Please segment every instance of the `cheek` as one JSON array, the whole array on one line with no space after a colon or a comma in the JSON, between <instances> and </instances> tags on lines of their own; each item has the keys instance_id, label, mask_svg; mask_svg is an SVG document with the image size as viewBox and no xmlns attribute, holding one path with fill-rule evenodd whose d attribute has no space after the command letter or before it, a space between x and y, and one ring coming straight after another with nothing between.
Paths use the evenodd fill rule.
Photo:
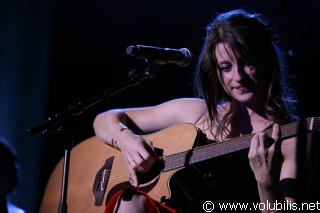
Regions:
<instances>
[{"instance_id":1,"label":"cheek","mask_svg":"<svg viewBox=\"0 0 320 213\"><path fill-rule=\"evenodd\" d=\"M218 71L217 70L217 74L219 81L223 88L225 88L225 76L222 72Z\"/></svg>"},{"instance_id":2,"label":"cheek","mask_svg":"<svg viewBox=\"0 0 320 213\"><path fill-rule=\"evenodd\" d=\"M220 83L225 87L228 86L230 81L232 81L232 77L231 72L223 73L222 71L219 76Z\"/></svg>"},{"instance_id":3,"label":"cheek","mask_svg":"<svg viewBox=\"0 0 320 213\"><path fill-rule=\"evenodd\" d=\"M230 90L228 86L230 86L230 84L229 83L232 78L231 79L230 75L227 74L229 73L220 73L220 75L218 75L220 83L223 89L224 89L226 93L230 95Z\"/></svg>"}]
</instances>

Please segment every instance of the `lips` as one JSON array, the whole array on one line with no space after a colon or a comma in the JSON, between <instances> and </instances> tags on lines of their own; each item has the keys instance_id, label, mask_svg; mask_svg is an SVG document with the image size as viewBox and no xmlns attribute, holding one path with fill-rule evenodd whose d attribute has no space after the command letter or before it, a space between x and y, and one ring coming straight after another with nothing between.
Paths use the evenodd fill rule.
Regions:
<instances>
[{"instance_id":1,"label":"lips","mask_svg":"<svg viewBox=\"0 0 320 213\"><path fill-rule=\"evenodd\" d=\"M246 87L240 85L238 86L233 87L233 89L237 89L241 90L245 88Z\"/></svg>"},{"instance_id":2,"label":"lips","mask_svg":"<svg viewBox=\"0 0 320 213\"><path fill-rule=\"evenodd\" d=\"M248 91L248 88L247 88L243 86L240 86L240 85L232 88L235 90L237 90L241 92L245 92Z\"/></svg>"}]
</instances>

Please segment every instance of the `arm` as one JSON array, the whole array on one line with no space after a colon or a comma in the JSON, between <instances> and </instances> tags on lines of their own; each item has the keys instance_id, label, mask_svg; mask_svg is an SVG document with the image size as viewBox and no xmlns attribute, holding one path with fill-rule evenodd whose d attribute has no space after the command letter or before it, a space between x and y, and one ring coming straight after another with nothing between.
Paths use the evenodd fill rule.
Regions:
<instances>
[{"instance_id":1,"label":"arm","mask_svg":"<svg viewBox=\"0 0 320 213\"><path fill-rule=\"evenodd\" d=\"M111 146L112 137L116 139L121 136L121 134L119 135L120 130L127 127L129 128L138 129L145 133L158 131L178 123L187 122L195 122L204 112L206 110L204 101L199 99L187 98L182 99L176 99L155 106L136 108L114 109L98 114L95 119L93 125L96 136L98 137Z\"/></svg>"},{"instance_id":2,"label":"arm","mask_svg":"<svg viewBox=\"0 0 320 213\"><path fill-rule=\"evenodd\" d=\"M98 137L106 143L116 148L120 149L123 155L129 169L134 182L138 185L138 181L135 172L143 172L149 170L153 162L158 159L153 149L152 142L147 140L130 130L136 128L144 132L154 132L179 123L186 122L194 122L205 112L205 105L203 101L199 99L186 99L178 99L166 102L155 106L138 108L116 109L110 110L97 115L94 121L93 125L96 136Z\"/></svg>"},{"instance_id":3,"label":"arm","mask_svg":"<svg viewBox=\"0 0 320 213\"><path fill-rule=\"evenodd\" d=\"M256 179L261 203L269 203L271 208L274 209L273 206L276 202L283 204L286 200L289 205L299 202L304 201L308 192L317 163L316 159L317 153L316 143L308 136L304 148L297 145L302 144L300 140L300 144L297 138L292 138L282 141L279 139L280 135L280 130L277 124L273 128L272 138L275 142L270 147L267 145L269 140L267 135L263 133L257 133L252 139L249 155L250 164ZM263 212L275 212L275 210L270 210L270 209ZM297 175L301 173L301 177Z\"/></svg>"}]
</instances>

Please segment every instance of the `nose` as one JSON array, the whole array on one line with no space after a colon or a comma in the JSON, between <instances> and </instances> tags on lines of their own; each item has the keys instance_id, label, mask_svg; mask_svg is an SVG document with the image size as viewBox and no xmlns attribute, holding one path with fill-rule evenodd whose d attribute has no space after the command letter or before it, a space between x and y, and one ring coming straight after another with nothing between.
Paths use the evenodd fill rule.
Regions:
<instances>
[{"instance_id":1,"label":"nose","mask_svg":"<svg viewBox=\"0 0 320 213\"><path fill-rule=\"evenodd\" d=\"M234 75L233 76L235 81L239 82L240 81L243 79L245 74L243 66L236 66L234 71Z\"/></svg>"}]
</instances>

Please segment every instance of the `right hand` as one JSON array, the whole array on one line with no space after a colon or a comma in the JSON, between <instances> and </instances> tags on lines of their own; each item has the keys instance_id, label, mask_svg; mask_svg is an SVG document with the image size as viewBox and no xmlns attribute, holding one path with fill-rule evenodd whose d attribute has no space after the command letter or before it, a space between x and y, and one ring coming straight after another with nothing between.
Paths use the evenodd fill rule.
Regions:
<instances>
[{"instance_id":1,"label":"right hand","mask_svg":"<svg viewBox=\"0 0 320 213\"><path fill-rule=\"evenodd\" d=\"M129 169L133 183L134 183L135 187L139 187L139 182L137 176L137 172L141 173L149 171L152 165L155 161L159 159L154 149L152 141L147 140L142 137L131 132L131 131L126 130L123 132L124 136L116 143L121 151L125 161Z\"/></svg>"}]
</instances>

